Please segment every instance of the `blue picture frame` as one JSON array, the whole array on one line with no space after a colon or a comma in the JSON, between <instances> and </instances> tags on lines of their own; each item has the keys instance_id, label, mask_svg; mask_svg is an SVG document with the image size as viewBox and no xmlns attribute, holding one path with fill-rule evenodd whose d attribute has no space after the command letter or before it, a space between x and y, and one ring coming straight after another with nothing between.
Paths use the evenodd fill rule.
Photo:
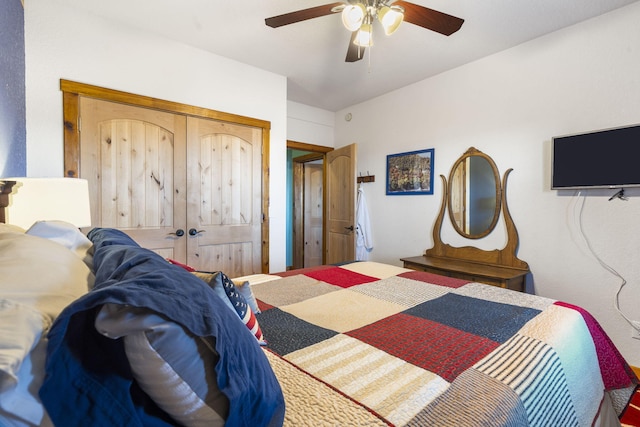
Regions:
<instances>
[{"instance_id":1,"label":"blue picture frame","mask_svg":"<svg viewBox=\"0 0 640 427\"><path fill-rule=\"evenodd\" d=\"M433 195L433 179L434 149L425 149L423 150L387 155L386 180L386 195Z\"/></svg>"}]
</instances>

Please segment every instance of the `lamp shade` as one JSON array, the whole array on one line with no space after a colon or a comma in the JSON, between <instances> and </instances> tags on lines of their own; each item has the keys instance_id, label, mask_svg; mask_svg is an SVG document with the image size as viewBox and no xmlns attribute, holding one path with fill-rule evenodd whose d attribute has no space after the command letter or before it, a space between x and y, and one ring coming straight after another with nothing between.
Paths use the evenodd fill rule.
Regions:
<instances>
[{"instance_id":1,"label":"lamp shade","mask_svg":"<svg viewBox=\"0 0 640 427\"><path fill-rule=\"evenodd\" d=\"M6 178L16 182L9 197L9 204L6 210L6 222L27 229L32 226L35 222L45 220L55 220L68 222L79 228L91 226L90 204L88 186L88 181L83 179L69 178L20 178Z\"/></svg>"}]
</instances>

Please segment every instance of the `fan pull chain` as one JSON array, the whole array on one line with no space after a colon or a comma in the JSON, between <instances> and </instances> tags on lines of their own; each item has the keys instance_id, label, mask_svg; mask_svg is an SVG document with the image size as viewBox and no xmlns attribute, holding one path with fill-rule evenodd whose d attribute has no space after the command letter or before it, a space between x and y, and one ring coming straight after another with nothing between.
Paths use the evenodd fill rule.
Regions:
<instances>
[{"instance_id":1,"label":"fan pull chain","mask_svg":"<svg viewBox=\"0 0 640 427\"><path fill-rule=\"evenodd\" d=\"M368 50L368 74L371 74L371 57L373 48L372 50L371 46Z\"/></svg>"}]
</instances>

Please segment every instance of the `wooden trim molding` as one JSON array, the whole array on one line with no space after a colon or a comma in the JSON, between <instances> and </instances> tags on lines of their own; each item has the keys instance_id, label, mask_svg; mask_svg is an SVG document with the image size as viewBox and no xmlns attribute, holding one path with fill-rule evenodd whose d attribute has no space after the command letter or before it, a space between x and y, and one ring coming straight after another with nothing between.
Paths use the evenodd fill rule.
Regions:
<instances>
[{"instance_id":1,"label":"wooden trim molding","mask_svg":"<svg viewBox=\"0 0 640 427\"><path fill-rule=\"evenodd\" d=\"M122 103L177 113L182 113L188 115L207 118L236 124L240 124L267 129L270 129L270 122L253 118L209 109L135 94L61 79L60 82L60 87L63 92L99 99Z\"/></svg>"},{"instance_id":2,"label":"wooden trim molding","mask_svg":"<svg viewBox=\"0 0 640 427\"><path fill-rule=\"evenodd\" d=\"M287 140L287 148L292 148L295 150L306 151L310 151L314 153L328 153L329 151L333 151L333 147L325 147L324 145L320 145L308 144L304 142L299 142Z\"/></svg>"},{"instance_id":3,"label":"wooden trim molding","mask_svg":"<svg viewBox=\"0 0 640 427\"><path fill-rule=\"evenodd\" d=\"M267 275L270 271L269 244L269 222L270 203L269 190L270 168L270 133L268 128L263 128L262 136L263 140L262 165L263 174L262 203L263 201L262 210L262 273Z\"/></svg>"},{"instance_id":4,"label":"wooden trim molding","mask_svg":"<svg viewBox=\"0 0 640 427\"><path fill-rule=\"evenodd\" d=\"M334 150L334 148L289 140L287 140L287 148L297 150L310 152L309 157L305 160L317 160L322 159L323 167L323 205L323 233L327 229L326 208L327 204L326 183L326 154ZM323 255L323 262L325 261L326 253L326 238L323 237L323 245L322 249ZM303 160L299 158L296 160Z\"/></svg>"},{"instance_id":5,"label":"wooden trim molding","mask_svg":"<svg viewBox=\"0 0 640 427\"><path fill-rule=\"evenodd\" d=\"M630 366L631 368L634 372L639 379L640 377L640 369L639 367L631 366Z\"/></svg>"},{"instance_id":6,"label":"wooden trim molding","mask_svg":"<svg viewBox=\"0 0 640 427\"><path fill-rule=\"evenodd\" d=\"M79 178L80 156L79 116L79 96L77 93L63 92L63 125L64 147L64 176L75 178Z\"/></svg>"},{"instance_id":7,"label":"wooden trim molding","mask_svg":"<svg viewBox=\"0 0 640 427\"><path fill-rule=\"evenodd\" d=\"M307 151L317 153L325 153L335 150L331 147L322 146L311 144L293 141L291 140L287 140L287 148L289 148L303 151Z\"/></svg>"}]
</instances>

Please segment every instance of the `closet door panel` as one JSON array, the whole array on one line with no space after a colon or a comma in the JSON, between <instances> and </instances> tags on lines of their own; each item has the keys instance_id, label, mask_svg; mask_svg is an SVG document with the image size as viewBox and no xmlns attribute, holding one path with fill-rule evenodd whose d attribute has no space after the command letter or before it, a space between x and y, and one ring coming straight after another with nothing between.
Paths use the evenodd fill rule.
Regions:
<instances>
[{"instance_id":1,"label":"closet door panel","mask_svg":"<svg viewBox=\"0 0 640 427\"><path fill-rule=\"evenodd\" d=\"M186 120L183 116L83 97L80 102L83 127L81 131L81 177L89 180L93 226L111 227L123 230L142 246L152 249L164 256L186 261L186 238L177 236L176 230L185 228L186 218L185 180Z\"/></svg>"},{"instance_id":2,"label":"closet door panel","mask_svg":"<svg viewBox=\"0 0 640 427\"><path fill-rule=\"evenodd\" d=\"M261 238L262 208L262 129L248 126L236 125L200 118L188 117L188 173L188 227L197 233L188 237L188 263L201 270L222 271L233 277L261 272L262 243Z\"/></svg>"},{"instance_id":3,"label":"closet door panel","mask_svg":"<svg viewBox=\"0 0 640 427\"><path fill-rule=\"evenodd\" d=\"M100 221L103 226L121 228L160 227L173 223L173 164L173 144L161 141L173 141L173 134L155 125L133 120L113 120L99 123L99 140L112 142L102 144L98 168L103 175L101 180L98 176L100 199L99 209Z\"/></svg>"}]
</instances>

